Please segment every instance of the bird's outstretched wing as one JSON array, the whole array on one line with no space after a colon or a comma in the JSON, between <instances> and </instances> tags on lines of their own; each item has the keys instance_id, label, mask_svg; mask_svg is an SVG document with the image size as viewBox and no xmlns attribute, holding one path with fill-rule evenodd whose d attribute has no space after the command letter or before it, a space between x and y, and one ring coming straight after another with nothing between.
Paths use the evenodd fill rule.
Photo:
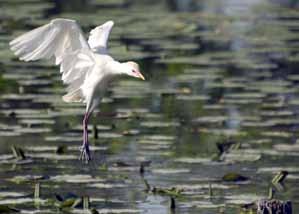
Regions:
<instances>
[{"instance_id":1,"label":"bird's outstretched wing","mask_svg":"<svg viewBox=\"0 0 299 214\"><path fill-rule=\"evenodd\" d=\"M107 21L107 22L91 30L90 35L88 41L88 43L91 49L95 52L102 54L106 54L107 52L107 43L109 35L114 24L114 22L112 21Z\"/></svg>"},{"instance_id":2,"label":"bird's outstretched wing","mask_svg":"<svg viewBox=\"0 0 299 214\"><path fill-rule=\"evenodd\" d=\"M60 64L65 56L66 55L77 50L84 49L89 49L89 46L84 37L81 29L76 22L76 21L68 19L62 19L61 18L52 20L49 24L44 25L33 30L18 37L9 43L12 51L22 60L27 61L37 60L43 58L50 58L55 55L56 64Z\"/></svg>"},{"instance_id":3,"label":"bird's outstretched wing","mask_svg":"<svg viewBox=\"0 0 299 214\"><path fill-rule=\"evenodd\" d=\"M68 93L63 98L64 101L69 102L76 102L85 101L84 96L81 89L86 79L94 68L96 64L92 52L88 50L84 49L79 50L75 51L66 55L61 63L60 67L60 71L62 74L62 79L64 83L68 85L67 89Z\"/></svg>"}]
</instances>

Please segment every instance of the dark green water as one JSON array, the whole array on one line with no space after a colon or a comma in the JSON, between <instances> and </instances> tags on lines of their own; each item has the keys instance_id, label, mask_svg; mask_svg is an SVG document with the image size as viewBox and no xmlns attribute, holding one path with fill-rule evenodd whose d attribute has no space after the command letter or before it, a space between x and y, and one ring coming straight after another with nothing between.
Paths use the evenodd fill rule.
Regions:
<instances>
[{"instance_id":1,"label":"dark green water","mask_svg":"<svg viewBox=\"0 0 299 214\"><path fill-rule=\"evenodd\" d=\"M71 192L79 196L90 195L91 205L101 213L175 213L169 209L170 196L148 193L139 171L140 164L146 162L144 177L152 187L181 189L181 195L176 198L176 213L240 213L240 205L267 197L272 175L286 169L289 173L282 191L276 191L275 198L293 201L294 214L299 207L298 181L299 177L299 145L298 140L299 116L299 14L297 1L285 1L283 5L276 1L257 0L201 1L97 0L93 1L83 0L72 1L2 0L0 4L0 150L0 205L8 205L20 209L25 213L58 213L54 204L55 194L64 195ZM46 60L26 63L17 60L8 47L8 42L22 33L48 22L55 17L60 17L76 19L86 33L92 28L108 20L115 21L109 44L111 56L121 61L134 60L138 62L147 81L139 81L127 78L114 82L109 89L98 111L93 114L90 130L93 124L98 126L98 140L90 134L94 160L88 166L78 161L79 147L82 141L81 121L84 113L84 106L63 103L61 96L65 93L59 74L59 69ZM20 146L31 161L15 161L10 150L12 145ZM250 179L245 182L224 182L221 177L230 172L236 172ZM44 176L41 182L41 200L33 201L34 178ZM237 145L220 155L217 146L225 141ZM67 151L60 155L55 153L57 146L67 146ZM209 197L209 183L213 190L213 196ZM79 208L70 212L83 213Z\"/></svg>"}]
</instances>

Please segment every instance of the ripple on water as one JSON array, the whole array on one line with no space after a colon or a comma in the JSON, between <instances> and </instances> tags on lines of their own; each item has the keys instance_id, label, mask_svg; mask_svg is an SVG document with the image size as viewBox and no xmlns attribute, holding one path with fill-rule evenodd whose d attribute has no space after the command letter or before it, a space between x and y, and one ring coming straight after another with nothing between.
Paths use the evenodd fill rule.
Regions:
<instances>
[{"instance_id":1,"label":"ripple on water","mask_svg":"<svg viewBox=\"0 0 299 214\"><path fill-rule=\"evenodd\" d=\"M151 4L124 0L102 1L77 1L74 5L61 0L58 5L36 0L8 1L1 20L0 51L0 62L1 116L0 133L3 149L21 141L28 157L34 157L34 162L20 166L12 155L0 154L0 162L4 169L1 176L0 204L15 204L24 213L56 213L55 209L48 210L49 204L35 205L32 198L27 198L27 192L32 193L32 183L38 180L46 180L41 192L42 198L50 196L53 190L72 191L74 187L83 194L90 195L91 203L99 213L169 213L169 197L145 193L139 175L141 161L150 160L152 165L144 170L151 184L182 189L183 198L176 198L176 212L189 213L235 213L240 211L239 204L249 203L264 197L255 191L267 192L265 179L282 170L290 171L286 186L296 187L299 173L296 163L299 153L298 142L294 143L297 136L298 116L298 86L299 76L296 72L298 61L298 11L270 3L231 1L227 4L214 4L209 1L196 1L188 6L187 0L183 5L175 1ZM87 29L105 21L107 17L118 22L113 29L110 51L117 60L138 60L144 71L147 81L139 81L127 78L112 84L100 107L102 112L96 111L93 118L94 123L99 118L102 125L97 125L99 139L89 141L96 144L89 149L107 151L95 162L97 169L91 172L85 166L78 165L77 154L79 146L82 142L82 130L81 119L85 111L84 105L64 103L60 96L65 93L59 72L59 68L44 60L27 63L19 61L8 48L8 41L31 28L48 22L44 14L52 15L53 10L60 16L74 18ZM258 181L252 179L245 186L235 182L222 182L219 178L231 170L235 172L249 172L252 178L258 175ZM215 143L232 140L241 144L239 149L226 151L216 162L211 154L218 153ZM297 193L295 187L294 191L280 192L279 196L290 197L296 208ZM55 154L58 145L70 144L63 155ZM125 164L109 164L116 159ZM73 209L73 213L83 213L82 209ZM214 197L209 197L210 182ZM135 13L127 13L127 6ZM77 12L84 7L86 12ZM90 124L89 131L94 128ZM51 175L43 177L45 173Z\"/></svg>"},{"instance_id":2,"label":"ripple on water","mask_svg":"<svg viewBox=\"0 0 299 214\"><path fill-rule=\"evenodd\" d=\"M64 174L62 175L50 176L50 180L56 182L60 182L65 183L63 182L72 183L87 183L87 184L99 182L103 182L104 180L104 179L97 177L92 177L91 175L81 174Z\"/></svg>"},{"instance_id":3,"label":"ripple on water","mask_svg":"<svg viewBox=\"0 0 299 214\"><path fill-rule=\"evenodd\" d=\"M254 202L263 198L266 198L266 196L255 194L251 194L252 193L248 194L241 194L231 195L225 196L226 203L231 204L235 204L239 205L246 204L253 202Z\"/></svg>"},{"instance_id":4,"label":"ripple on water","mask_svg":"<svg viewBox=\"0 0 299 214\"><path fill-rule=\"evenodd\" d=\"M166 169L152 169L152 172L156 174L166 175L170 174L168 175L175 174L179 174L190 173L191 170L190 169L182 168L181 169L177 168L172 168L174 169L168 168L164 168Z\"/></svg>"}]
</instances>

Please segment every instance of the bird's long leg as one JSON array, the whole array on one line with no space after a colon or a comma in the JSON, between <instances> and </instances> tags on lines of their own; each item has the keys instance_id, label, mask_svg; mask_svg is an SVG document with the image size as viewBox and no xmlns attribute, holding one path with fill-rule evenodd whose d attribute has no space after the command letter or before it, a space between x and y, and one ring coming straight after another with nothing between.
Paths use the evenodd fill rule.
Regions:
<instances>
[{"instance_id":1,"label":"bird's long leg","mask_svg":"<svg viewBox=\"0 0 299 214\"><path fill-rule=\"evenodd\" d=\"M80 155L79 159L85 161L87 164L89 160L91 160L90 152L89 148L88 137L88 125L89 113L87 113L84 115L83 124L83 143L80 149L81 152Z\"/></svg>"}]
</instances>

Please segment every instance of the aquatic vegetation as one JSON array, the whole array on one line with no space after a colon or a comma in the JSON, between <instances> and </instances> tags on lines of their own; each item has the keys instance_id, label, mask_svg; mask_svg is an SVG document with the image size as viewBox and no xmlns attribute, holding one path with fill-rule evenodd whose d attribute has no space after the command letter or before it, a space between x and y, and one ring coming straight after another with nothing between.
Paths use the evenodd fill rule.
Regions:
<instances>
[{"instance_id":1,"label":"aquatic vegetation","mask_svg":"<svg viewBox=\"0 0 299 214\"><path fill-rule=\"evenodd\" d=\"M294 211L298 209L299 152L298 137L299 76L298 71L298 11L291 1L284 1L282 6L272 1L263 2L255 1L189 1L183 1L160 2L115 0L111 1L38 1L4 0L0 4L4 9L0 19L0 176L0 213L14 212L29 213L57 213L57 209L74 213L194 213L249 213L255 211L259 200L267 199L270 191L274 200L284 201L291 200ZM8 49L8 42L13 38L33 28L49 22L54 16L76 19L85 30L111 19L117 23L111 35L110 52L114 57L124 60L137 60L148 79L145 83L127 79L113 83L87 129L90 134L92 162L86 169L77 159L77 152L81 141L81 120L85 110L81 104L66 105L59 97L65 93L56 68L46 61L33 62L29 65L18 61ZM34 187L38 182L40 186L38 201L34 197ZM89 209L84 210L84 199Z\"/></svg>"}]
</instances>

